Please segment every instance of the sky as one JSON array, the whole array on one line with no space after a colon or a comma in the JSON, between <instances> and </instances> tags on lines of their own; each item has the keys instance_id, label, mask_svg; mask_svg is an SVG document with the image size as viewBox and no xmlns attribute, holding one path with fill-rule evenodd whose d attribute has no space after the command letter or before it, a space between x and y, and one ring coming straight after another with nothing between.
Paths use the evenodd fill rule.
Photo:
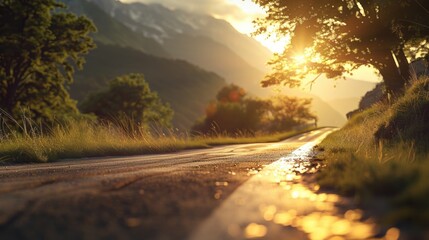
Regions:
<instances>
[{"instance_id":1,"label":"sky","mask_svg":"<svg viewBox=\"0 0 429 240\"><path fill-rule=\"evenodd\" d=\"M257 17L263 15L264 11L250 0L120 0L123 2L137 2L137 1L145 3L159 3L170 8L179 8L195 12L199 12L206 13L218 18L228 20L238 31L247 34L253 31L252 20Z\"/></svg>"},{"instance_id":2,"label":"sky","mask_svg":"<svg viewBox=\"0 0 429 240\"><path fill-rule=\"evenodd\" d=\"M240 32L244 34L250 35L254 30L253 20L264 15L264 11L257 5L250 0L120 0L123 2L137 2L137 1L145 3L159 3L165 6L173 9L178 8L194 12L199 12L208 14L220 19L223 19L227 21ZM266 39L263 35L255 38L273 52L281 52L284 43L276 42L271 39Z\"/></svg>"},{"instance_id":3,"label":"sky","mask_svg":"<svg viewBox=\"0 0 429 240\"><path fill-rule=\"evenodd\" d=\"M250 0L121 0L119 1L126 2L159 3L169 8L176 9L176 8L183 9L194 12L199 12L211 15L217 18L226 20L240 32L248 35L254 31L254 27L252 21L258 17L264 16L264 11ZM255 38L273 52L281 52L284 45L288 40L286 39L282 42L276 42L263 36L260 36ZM364 79L368 81L380 81L379 77L374 73L373 69L367 68L363 68L353 74L355 79Z\"/></svg>"}]
</instances>

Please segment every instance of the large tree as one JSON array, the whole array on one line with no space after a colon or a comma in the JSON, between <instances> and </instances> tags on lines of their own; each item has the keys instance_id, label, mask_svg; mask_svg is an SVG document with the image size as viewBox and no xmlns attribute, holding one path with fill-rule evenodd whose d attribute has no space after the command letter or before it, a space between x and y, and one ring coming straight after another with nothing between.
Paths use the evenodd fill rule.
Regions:
<instances>
[{"instance_id":1,"label":"large tree","mask_svg":"<svg viewBox=\"0 0 429 240\"><path fill-rule=\"evenodd\" d=\"M66 88L72 81L72 76L75 68L81 68L84 62L83 56L91 49L95 47L92 40L88 34L96 30L91 21L84 17L79 17L60 10L65 7L54 0L0 0L0 108L17 119L23 110L29 110L32 120L51 121L62 115L77 113L76 104L70 98Z\"/></svg>"},{"instance_id":2,"label":"large tree","mask_svg":"<svg viewBox=\"0 0 429 240\"><path fill-rule=\"evenodd\" d=\"M419 0L322 0L253 0L267 11L266 17L258 20L258 34L273 34L280 38L290 38L290 42L281 54L277 54L271 63L274 71L262 82L265 86L282 83L286 85L294 86L299 85L301 80L310 75L316 75L325 74L330 78L340 77L362 66L371 66L377 69L382 76L386 85L387 90L392 93L400 93L410 77L409 65L407 57L417 57L410 54L410 50L414 44L427 49L428 28L426 20L429 16L429 2ZM303 58L307 58L304 65Z\"/></svg>"}]
</instances>

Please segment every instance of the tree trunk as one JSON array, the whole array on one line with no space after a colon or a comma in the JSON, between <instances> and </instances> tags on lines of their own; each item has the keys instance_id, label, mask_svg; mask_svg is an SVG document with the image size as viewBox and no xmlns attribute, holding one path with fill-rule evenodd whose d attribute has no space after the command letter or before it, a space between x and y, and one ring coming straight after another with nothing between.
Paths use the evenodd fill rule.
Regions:
<instances>
[{"instance_id":1,"label":"tree trunk","mask_svg":"<svg viewBox=\"0 0 429 240\"><path fill-rule=\"evenodd\" d=\"M411 75L409 63L407 58L406 57L402 47L398 49L398 50L395 54L396 57L399 65L399 70L402 77L405 82L406 83L408 83L410 81Z\"/></svg>"},{"instance_id":2,"label":"tree trunk","mask_svg":"<svg viewBox=\"0 0 429 240\"><path fill-rule=\"evenodd\" d=\"M406 81L400 73L392 54L390 51L386 51L383 55L382 61L384 64L383 66L379 67L380 74L382 75L384 83L385 83L386 89L388 93L394 96L397 96L403 94L404 88L407 81Z\"/></svg>"},{"instance_id":3,"label":"tree trunk","mask_svg":"<svg viewBox=\"0 0 429 240\"><path fill-rule=\"evenodd\" d=\"M13 116L14 113L13 112L15 107L16 101L16 93L18 86L17 80L13 78L9 77L7 81L9 81L6 86L5 91L4 98L2 104L2 106L6 112L12 116Z\"/></svg>"},{"instance_id":4,"label":"tree trunk","mask_svg":"<svg viewBox=\"0 0 429 240\"><path fill-rule=\"evenodd\" d=\"M9 114L13 116L13 112L15 99L14 94L15 96L14 90L13 92L11 88L7 88L7 91L6 96L4 102L4 110L9 113Z\"/></svg>"}]
</instances>

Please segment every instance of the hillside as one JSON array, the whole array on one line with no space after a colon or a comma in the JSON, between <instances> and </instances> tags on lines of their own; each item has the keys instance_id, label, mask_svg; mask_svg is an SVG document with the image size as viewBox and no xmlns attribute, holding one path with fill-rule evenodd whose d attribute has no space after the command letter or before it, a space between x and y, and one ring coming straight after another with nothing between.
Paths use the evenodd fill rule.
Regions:
<instances>
[{"instance_id":1,"label":"hillside","mask_svg":"<svg viewBox=\"0 0 429 240\"><path fill-rule=\"evenodd\" d=\"M319 97L330 105L339 112L341 113L342 117L345 117L347 113L356 109L358 105L360 100L367 92L371 90L375 87L377 83L350 78L338 80L327 79L326 77L322 76L311 85L309 84L303 84L302 91Z\"/></svg>"},{"instance_id":2,"label":"hillside","mask_svg":"<svg viewBox=\"0 0 429 240\"><path fill-rule=\"evenodd\" d=\"M159 4L149 4L135 3L127 4L112 0L88 0L100 6L107 14L142 36L153 40L157 42L170 54L172 58L183 59L208 70L213 71L224 77L226 81L240 85L252 92L257 93L257 88L259 88L259 82L264 75L265 68L265 64L271 56L270 51L253 39L236 31L230 24L225 21L214 18L208 15L187 12L182 10L171 10Z\"/></svg>"},{"instance_id":3,"label":"hillside","mask_svg":"<svg viewBox=\"0 0 429 240\"><path fill-rule=\"evenodd\" d=\"M303 98L309 98L313 99L311 109L318 117L318 124L321 126L341 126L346 123L346 119L345 115L341 114L340 112L318 96L303 91L299 89L284 88L281 94Z\"/></svg>"},{"instance_id":4,"label":"hillside","mask_svg":"<svg viewBox=\"0 0 429 240\"><path fill-rule=\"evenodd\" d=\"M162 44L169 39L174 39L178 34L184 36L203 36L211 39L227 47L247 62L252 66L260 70L264 70L266 62L271 57L272 53L253 38L240 33L226 21L201 13L190 12L179 9L172 10L160 4L124 3L114 0L87 0L100 6L109 15L123 23L131 29L136 32L153 39Z\"/></svg>"},{"instance_id":5,"label":"hillside","mask_svg":"<svg viewBox=\"0 0 429 240\"><path fill-rule=\"evenodd\" d=\"M113 19L95 4L84 0L60 0L67 5L69 11L77 14L86 16L93 21L97 28L97 32L92 35L95 40L104 44L124 46L129 47L151 54L163 57L168 57L169 55L163 48L162 46L152 39L143 36L134 32L121 23Z\"/></svg>"},{"instance_id":6,"label":"hillside","mask_svg":"<svg viewBox=\"0 0 429 240\"><path fill-rule=\"evenodd\" d=\"M401 228L401 239L427 239L429 208L428 202L429 196L428 178L429 174L429 160L428 155L429 133L429 114L428 110L429 102L429 79L424 76L407 86L403 95L389 101L382 101L354 114L345 127L329 135L318 147L322 152L318 155L326 165L319 173L318 179L321 186L348 195L354 199L384 227L396 226ZM419 231L427 235L419 235Z\"/></svg>"},{"instance_id":7,"label":"hillside","mask_svg":"<svg viewBox=\"0 0 429 240\"><path fill-rule=\"evenodd\" d=\"M337 80L329 79L322 76L314 82L310 90L310 85L305 85L304 90L308 92L319 96L326 101L330 101L338 99L353 98L359 98L363 96L367 92L371 90L375 87L377 83L350 78Z\"/></svg>"},{"instance_id":8,"label":"hillside","mask_svg":"<svg viewBox=\"0 0 429 240\"><path fill-rule=\"evenodd\" d=\"M346 98L336 99L326 102L330 105L336 109L342 116L346 116L349 112L354 110L358 107L360 99L361 98L355 97L351 97L353 98Z\"/></svg>"},{"instance_id":9,"label":"hillside","mask_svg":"<svg viewBox=\"0 0 429 240\"><path fill-rule=\"evenodd\" d=\"M317 96L313 95L309 95L308 97L312 97L313 98L312 105L312 110L315 112L319 119L318 120L318 125L321 126L334 126L339 127L343 126L346 122L346 117L336 108L335 108L328 103L324 101Z\"/></svg>"},{"instance_id":10,"label":"hillside","mask_svg":"<svg viewBox=\"0 0 429 240\"><path fill-rule=\"evenodd\" d=\"M119 75L133 72L144 73L152 88L158 91L163 99L171 103L176 115L174 121L175 125L185 128L189 127L195 119L202 115L205 104L215 97L216 92L224 82L217 76L217 83L205 80L215 78L193 74L200 71L207 72L200 69L189 71L183 78L183 69L176 69L177 75L164 71L170 67L162 65L176 64L181 61L159 59L155 56L162 56L173 59L183 59L197 66L187 65L188 69L201 67L219 74L228 82L232 82L245 88L251 96L266 97L273 94L271 89L264 89L260 87L260 81L264 75L262 68L269 55L266 49L254 40L237 32L229 23L209 16L192 13L188 14L181 10L170 10L158 4L147 5L143 4L125 4L112 0L64 0L69 6L70 11L85 15L94 21L98 29L94 37L100 47L89 55L84 72L78 74L76 82L72 87L72 96L81 101L90 91L98 91L104 87L107 81ZM314 97L313 104L313 111L319 114L319 123L326 125L342 125L345 120L344 115L339 113L325 102L311 94L293 94L302 97ZM180 89L182 80L191 89L189 93L198 92L190 99L188 94L179 93L169 83L173 78ZM126 47L125 52L120 52L116 46ZM182 91L187 91L185 86ZM128 57L126 53L133 57Z\"/></svg>"},{"instance_id":11,"label":"hillside","mask_svg":"<svg viewBox=\"0 0 429 240\"><path fill-rule=\"evenodd\" d=\"M264 88L263 90L260 84L260 80L264 77L264 73L254 68L244 61L235 53L225 46L209 38L202 36L193 36L179 35L172 39L165 40L164 46L167 51L180 59L185 59L193 64L197 65L215 72L225 77L226 81L231 82L244 87L248 91L257 96L263 96Z\"/></svg>"},{"instance_id":12,"label":"hillside","mask_svg":"<svg viewBox=\"0 0 429 240\"><path fill-rule=\"evenodd\" d=\"M217 92L225 83L223 79L214 73L209 72L181 60L173 60L160 58L149 55L133 49L116 46L112 46L98 43L98 47L87 56L84 70L76 74L74 82L70 90L72 97L78 100L83 100L89 93L103 89L108 81L117 76L130 73L143 73L151 88L159 93L160 97L165 101L170 103L175 113L173 124L177 127L186 129L190 127L196 119L203 115L205 107Z\"/></svg>"}]
</instances>

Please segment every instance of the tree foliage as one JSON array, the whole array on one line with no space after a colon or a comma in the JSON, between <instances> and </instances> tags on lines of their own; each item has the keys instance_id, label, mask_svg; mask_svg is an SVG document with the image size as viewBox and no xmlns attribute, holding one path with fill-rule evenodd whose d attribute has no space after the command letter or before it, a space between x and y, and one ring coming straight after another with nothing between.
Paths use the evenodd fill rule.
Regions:
<instances>
[{"instance_id":1,"label":"tree foliage","mask_svg":"<svg viewBox=\"0 0 429 240\"><path fill-rule=\"evenodd\" d=\"M151 124L155 124L163 126L170 126L173 113L169 105L163 103L156 92L151 91L142 74L130 74L115 79L109 82L109 86L107 90L92 95L83 102L81 108L82 112L95 114L100 119L110 121L116 123L123 120L131 120L134 124L142 126L147 126Z\"/></svg>"},{"instance_id":2,"label":"tree foliage","mask_svg":"<svg viewBox=\"0 0 429 240\"><path fill-rule=\"evenodd\" d=\"M340 77L362 66L372 66L377 69L382 76L386 85L387 90L394 93L401 92L410 76L408 58L418 57L415 53L418 48L420 53L427 52L428 46L429 27L426 20L429 16L429 5L428 1L414 0L312 0L308 1L292 0L253 0L267 11L266 17L256 21L259 28L256 34L267 34L275 35L280 38L290 38L290 43L281 54L277 54L271 63L273 67L273 73L267 76L263 82L265 86L282 83L291 86L297 86L303 78L309 75L325 74L330 78ZM296 58L306 58L306 64L299 63Z\"/></svg>"},{"instance_id":3,"label":"tree foliage","mask_svg":"<svg viewBox=\"0 0 429 240\"><path fill-rule=\"evenodd\" d=\"M76 103L70 99L66 86L72 82L72 76L75 68L81 68L84 62L83 56L91 49L95 47L92 40L88 34L95 31L94 25L86 17L79 17L69 13L64 13L60 11L64 6L53 0L0 0L0 108L17 119L23 110L29 110L31 119L45 121L51 121L64 114L77 114Z\"/></svg>"},{"instance_id":4,"label":"tree foliage","mask_svg":"<svg viewBox=\"0 0 429 240\"><path fill-rule=\"evenodd\" d=\"M221 89L217 95L217 100L209 104L207 108L205 117L195 124L192 129L195 132L206 134L216 134L220 133L233 134L263 132L278 132L290 130L294 127L316 119L316 116L310 112L311 99L301 99L284 96L280 96L270 99L265 99L251 98L247 97L245 90L238 86L231 84Z\"/></svg>"},{"instance_id":5,"label":"tree foliage","mask_svg":"<svg viewBox=\"0 0 429 240\"><path fill-rule=\"evenodd\" d=\"M218 102L241 102L246 95L246 93L244 89L234 84L231 84L224 87L217 93L216 98Z\"/></svg>"},{"instance_id":6,"label":"tree foliage","mask_svg":"<svg viewBox=\"0 0 429 240\"><path fill-rule=\"evenodd\" d=\"M313 121L317 121L317 116L310 112L309 108L310 110L312 99L303 99L294 97L282 96L278 96L273 98L268 101L269 102L267 110L268 114L264 128L270 132L278 132L288 130L295 126L297 126Z\"/></svg>"}]
</instances>

